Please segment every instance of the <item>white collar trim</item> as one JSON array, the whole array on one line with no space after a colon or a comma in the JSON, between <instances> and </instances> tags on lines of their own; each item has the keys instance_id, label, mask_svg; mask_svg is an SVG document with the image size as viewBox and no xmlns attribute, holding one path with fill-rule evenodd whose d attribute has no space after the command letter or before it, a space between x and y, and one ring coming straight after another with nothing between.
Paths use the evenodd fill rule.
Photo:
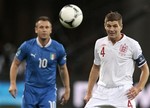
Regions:
<instances>
[{"instance_id":1,"label":"white collar trim","mask_svg":"<svg viewBox=\"0 0 150 108\"><path fill-rule=\"evenodd\" d=\"M39 42L38 37L36 38L37 44L41 47L46 47L50 46L50 45L52 41L51 37L49 41L45 46L41 46L43 45Z\"/></svg>"}]
</instances>

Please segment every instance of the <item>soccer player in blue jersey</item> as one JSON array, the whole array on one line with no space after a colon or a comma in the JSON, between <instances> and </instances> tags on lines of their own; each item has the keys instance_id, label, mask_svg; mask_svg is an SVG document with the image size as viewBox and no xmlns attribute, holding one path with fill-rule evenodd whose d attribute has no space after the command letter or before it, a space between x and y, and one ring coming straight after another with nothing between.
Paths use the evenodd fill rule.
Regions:
<instances>
[{"instance_id":1,"label":"soccer player in blue jersey","mask_svg":"<svg viewBox=\"0 0 150 108\"><path fill-rule=\"evenodd\" d=\"M50 36L52 32L52 25L48 17L46 16L42 16L37 19L35 26L35 32L37 35L37 37L24 42L18 49L11 66L10 71L10 86L9 91L11 95L15 98L17 89L16 83L17 71L20 64L23 60L26 60L25 82L25 87L23 95L22 106L22 108L56 108L56 96L57 98L56 92L57 88L56 87L56 71L57 67L58 67L60 74L61 79L65 89L61 99L61 104L65 104L69 100L70 94L70 84L68 70L66 64L66 53L64 48L63 45L56 41L52 39L51 38Z\"/></svg>"}]
</instances>

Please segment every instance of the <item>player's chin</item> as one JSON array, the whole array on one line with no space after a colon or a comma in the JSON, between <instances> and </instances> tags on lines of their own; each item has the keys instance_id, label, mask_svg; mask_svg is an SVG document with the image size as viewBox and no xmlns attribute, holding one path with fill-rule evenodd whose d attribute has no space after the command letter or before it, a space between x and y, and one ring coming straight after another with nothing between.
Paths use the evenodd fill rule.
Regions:
<instances>
[{"instance_id":1,"label":"player's chin","mask_svg":"<svg viewBox=\"0 0 150 108\"><path fill-rule=\"evenodd\" d=\"M108 33L108 36L113 38L114 37L117 35L114 33Z\"/></svg>"},{"instance_id":2,"label":"player's chin","mask_svg":"<svg viewBox=\"0 0 150 108\"><path fill-rule=\"evenodd\" d=\"M43 38L39 38L43 41L47 40L46 39L46 38L41 37Z\"/></svg>"},{"instance_id":3,"label":"player's chin","mask_svg":"<svg viewBox=\"0 0 150 108\"><path fill-rule=\"evenodd\" d=\"M117 34L113 33L109 33L111 34L108 34L109 38L113 39L117 38Z\"/></svg>"},{"instance_id":4,"label":"player's chin","mask_svg":"<svg viewBox=\"0 0 150 108\"><path fill-rule=\"evenodd\" d=\"M50 37L48 36L43 36L42 35L41 40L43 40L43 41L48 39Z\"/></svg>"}]
</instances>

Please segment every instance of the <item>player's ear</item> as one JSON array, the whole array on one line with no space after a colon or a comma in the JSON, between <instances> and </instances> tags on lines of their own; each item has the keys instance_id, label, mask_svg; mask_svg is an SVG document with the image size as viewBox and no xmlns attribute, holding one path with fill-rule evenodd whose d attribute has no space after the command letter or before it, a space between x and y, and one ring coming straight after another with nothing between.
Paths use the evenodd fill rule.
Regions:
<instances>
[{"instance_id":1,"label":"player's ear","mask_svg":"<svg viewBox=\"0 0 150 108\"><path fill-rule=\"evenodd\" d=\"M37 33L37 28L35 26L35 33Z\"/></svg>"},{"instance_id":2,"label":"player's ear","mask_svg":"<svg viewBox=\"0 0 150 108\"><path fill-rule=\"evenodd\" d=\"M121 31L123 28L123 24L119 25L121 26Z\"/></svg>"},{"instance_id":3,"label":"player's ear","mask_svg":"<svg viewBox=\"0 0 150 108\"><path fill-rule=\"evenodd\" d=\"M104 20L104 28L106 24L106 23Z\"/></svg>"},{"instance_id":4,"label":"player's ear","mask_svg":"<svg viewBox=\"0 0 150 108\"><path fill-rule=\"evenodd\" d=\"M123 24L121 19L119 22L119 24L121 28L122 31L123 28Z\"/></svg>"},{"instance_id":5,"label":"player's ear","mask_svg":"<svg viewBox=\"0 0 150 108\"><path fill-rule=\"evenodd\" d=\"M104 27L106 30L106 22L104 22Z\"/></svg>"}]
</instances>

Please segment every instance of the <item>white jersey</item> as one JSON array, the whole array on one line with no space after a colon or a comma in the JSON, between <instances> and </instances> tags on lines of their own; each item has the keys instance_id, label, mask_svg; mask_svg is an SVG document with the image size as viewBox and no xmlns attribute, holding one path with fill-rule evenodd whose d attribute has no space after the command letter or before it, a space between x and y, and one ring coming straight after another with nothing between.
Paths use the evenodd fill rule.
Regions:
<instances>
[{"instance_id":1,"label":"white jersey","mask_svg":"<svg viewBox=\"0 0 150 108\"><path fill-rule=\"evenodd\" d=\"M114 87L127 84L131 85L133 84L133 80L132 79L135 67L135 60L137 63L138 67L141 67L146 62L143 55L142 57L142 51L140 46L138 42L131 38L125 35L124 35L122 39L114 44L108 39L108 36L105 37L97 40L95 45L94 56L94 64L99 65L100 65L100 72L98 84L108 87Z\"/></svg>"}]
</instances>

